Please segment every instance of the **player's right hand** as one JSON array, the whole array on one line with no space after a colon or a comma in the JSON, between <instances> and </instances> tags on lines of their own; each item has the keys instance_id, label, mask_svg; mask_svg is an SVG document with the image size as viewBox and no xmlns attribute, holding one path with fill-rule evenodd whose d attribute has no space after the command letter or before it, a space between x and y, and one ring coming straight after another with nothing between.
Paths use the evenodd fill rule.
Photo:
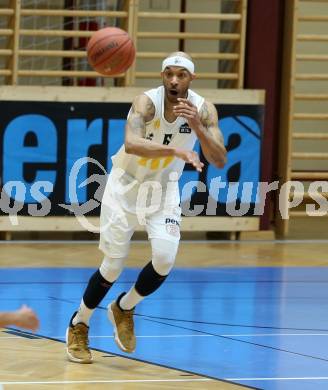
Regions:
<instances>
[{"instance_id":1,"label":"player's right hand","mask_svg":"<svg viewBox=\"0 0 328 390\"><path fill-rule=\"evenodd\" d=\"M198 172L202 172L202 167L203 169L204 165L200 160L198 153L192 150L192 151L181 149L177 148L175 153L176 157L180 158L185 161L185 162L193 165Z\"/></svg>"},{"instance_id":2,"label":"player's right hand","mask_svg":"<svg viewBox=\"0 0 328 390\"><path fill-rule=\"evenodd\" d=\"M15 317L15 321L14 325L15 325L22 328L29 329L33 331L36 331L39 327L39 320L37 316L33 310L24 304L20 309L15 312L14 311Z\"/></svg>"}]
</instances>

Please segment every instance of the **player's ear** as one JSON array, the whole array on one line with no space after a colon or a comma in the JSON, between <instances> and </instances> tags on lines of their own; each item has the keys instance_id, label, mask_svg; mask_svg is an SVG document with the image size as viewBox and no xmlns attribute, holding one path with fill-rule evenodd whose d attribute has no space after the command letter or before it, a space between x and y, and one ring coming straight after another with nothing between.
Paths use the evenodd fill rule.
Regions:
<instances>
[{"instance_id":1,"label":"player's ear","mask_svg":"<svg viewBox=\"0 0 328 390\"><path fill-rule=\"evenodd\" d=\"M192 83L192 82L196 77L195 73L190 73L190 83Z\"/></svg>"}]
</instances>

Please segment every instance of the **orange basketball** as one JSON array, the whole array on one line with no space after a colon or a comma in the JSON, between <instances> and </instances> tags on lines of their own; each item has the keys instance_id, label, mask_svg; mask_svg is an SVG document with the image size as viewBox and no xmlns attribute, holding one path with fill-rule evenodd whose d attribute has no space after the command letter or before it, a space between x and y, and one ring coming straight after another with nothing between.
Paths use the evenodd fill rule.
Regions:
<instances>
[{"instance_id":1,"label":"orange basketball","mask_svg":"<svg viewBox=\"0 0 328 390\"><path fill-rule=\"evenodd\" d=\"M95 32L91 37L87 45L87 55L89 63L94 70L103 75L116 75L125 72L132 64L135 58L135 50L133 42L125 30L115 27L106 27Z\"/></svg>"}]
</instances>

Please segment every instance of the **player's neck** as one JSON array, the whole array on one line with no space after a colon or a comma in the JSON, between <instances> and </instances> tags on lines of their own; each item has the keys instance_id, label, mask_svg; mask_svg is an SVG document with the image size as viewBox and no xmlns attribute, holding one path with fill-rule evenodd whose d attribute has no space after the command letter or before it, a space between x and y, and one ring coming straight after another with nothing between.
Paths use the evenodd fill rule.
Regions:
<instances>
[{"instance_id":1,"label":"player's neck","mask_svg":"<svg viewBox=\"0 0 328 390\"><path fill-rule=\"evenodd\" d=\"M169 100L166 94L165 93L164 100L164 105L165 111L168 110L172 110L174 106L178 105L179 103L179 101L178 100L172 101ZM185 96L182 97L186 99L188 98L188 91Z\"/></svg>"},{"instance_id":2,"label":"player's neck","mask_svg":"<svg viewBox=\"0 0 328 390\"><path fill-rule=\"evenodd\" d=\"M166 120L167 121L171 123L175 121L176 120L176 116L173 112L173 107L179 104L179 102L178 101L174 102L170 101L165 95L164 102L164 117Z\"/></svg>"},{"instance_id":3,"label":"player's neck","mask_svg":"<svg viewBox=\"0 0 328 390\"><path fill-rule=\"evenodd\" d=\"M174 106L178 104L178 101L174 102L170 101L167 96L165 96L164 101L164 105L165 111L168 110L172 110Z\"/></svg>"}]
</instances>

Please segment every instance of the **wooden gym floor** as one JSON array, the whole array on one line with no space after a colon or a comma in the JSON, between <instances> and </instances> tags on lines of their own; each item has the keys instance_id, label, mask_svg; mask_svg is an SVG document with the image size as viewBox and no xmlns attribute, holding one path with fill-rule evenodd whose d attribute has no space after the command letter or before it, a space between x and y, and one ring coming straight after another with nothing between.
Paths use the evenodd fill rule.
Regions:
<instances>
[{"instance_id":1,"label":"wooden gym floor","mask_svg":"<svg viewBox=\"0 0 328 390\"><path fill-rule=\"evenodd\" d=\"M81 274L85 281L91 270L85 268L97 268L102 256L95 243L76 242L58 243L1 242L0 247L0 272L3 276L0 280L0 300L2 310L16 309L21 303L26 303L36 308L39 313L46 304L45 312L40 315L44 324L34 338L30 333L11 328L0 330L0 381L5 389L20 389L24 387L36 389L63 388L68 389L106 388L121 389L173 389L178 386L183 389L232 389L247 388L280 389L289 388L302 389L300 382L290 387L274 387L274 383L250 381L237 380L236 375L226 375L206 374L206 364L203 368L194 366L188 370L188 365L174 363L174 356L171 357L172 364L162 364L146 355L155 352L144 348L145 355L129 356L122 354L111 343L109 349L104 349L101 339L93 341L95 363L91 365L80 365L68 362L65 357L63 339L47 332L48 317L54 318L58 315L58 326L62 328L67 321L73 307L77 307L84 285L75 286L73 277L73 289L61 297L64 303L66 295L70 295L67 300L74 298L67 310L54 303L52 308L44 298L48 293L46 284L57 272L69 271L71 277L83 269ZM212 242L182 242L178 253L176 278L181 282L184 274L207 276L199 283L204 283L203 289L214 283L214 290L206 290L208 294L224 295L227 290L236 294L239 280L242 284L249 283L257 274L261 277L254 284L255 289L278 270L282 276L286 270L300 269L319 270L310 282L326 271L328 263L328 241L322 240L316 241L256 241L236 242L232 241ZM126 267L142 267L151 256L148 242L133 242ZM220 277L225 272L236 277L236 283L231 285L226 284L234 281L222 279L223 287L215 280L211 280L211 274ZM202 344L200 349L213 353L212 361L220 352L223 366L225 344L216 352L211 350L211 344ZM157 300L164 299L175 280L174 278L161 288ZM163 305L159 310L162 317L182 314L181 306L174 315L169 305L162 313ZM187 300L198 299L200 292L195 290L198 282L194 281ZM98 330L99 337L109 338L110 328L106 323L99 322L100 326L105 329L103 334ZM236 361L230 361L231 366L239 366L243 357L238 355L243 348L239 346L236 355ZM31 281L32 274L36 284L41 283L37 290L24 282L24 277ZM186 284L180 287L174 286L176 295L183 295L188 288ZM150 299L148 304L144 300L141 312L148 310L153 303ZM271 280L268 290L272 293L275 280ZM243 297L250 292L248 284L247 290L240 290ZM197 344L187 344L189 348L195 346L195 353L199 353ZM244 322L248 314L242 313L240 322ZM257 321L265 321L273 318L257 317ZM51 295L55 296L59 288L55 286ZM158 348L166 343L165 339L161 339ZM202 330L179 327L197 332ZM230 310L228 306L224 306L224 313ZM320 386L315 382L316 389L326 388ZM240 305L244 300L237 301L233 304ZM151 334L153 324L149 323L149 329ZM127 280L131 280L133 273L127 276ZM285 301L279 301L283 308ZM303 327L299 322L298 331ZM240 334L240 338L250 335ZM172 322L163 325L172 326ZM57 334L63 334L63 328ZM204 341L207 337L198 337ZM187 354L193 354L192 348ZM328 381L324 381L324 386L328 385ZM237 273L230 273L234 268ZM207 333L209 337L216 334ZM255 351L254 356L260 353ZM227 361L231 358L226 355ZM306 287L303 292L307 294Z\"/></svg>"}]
</instances>

